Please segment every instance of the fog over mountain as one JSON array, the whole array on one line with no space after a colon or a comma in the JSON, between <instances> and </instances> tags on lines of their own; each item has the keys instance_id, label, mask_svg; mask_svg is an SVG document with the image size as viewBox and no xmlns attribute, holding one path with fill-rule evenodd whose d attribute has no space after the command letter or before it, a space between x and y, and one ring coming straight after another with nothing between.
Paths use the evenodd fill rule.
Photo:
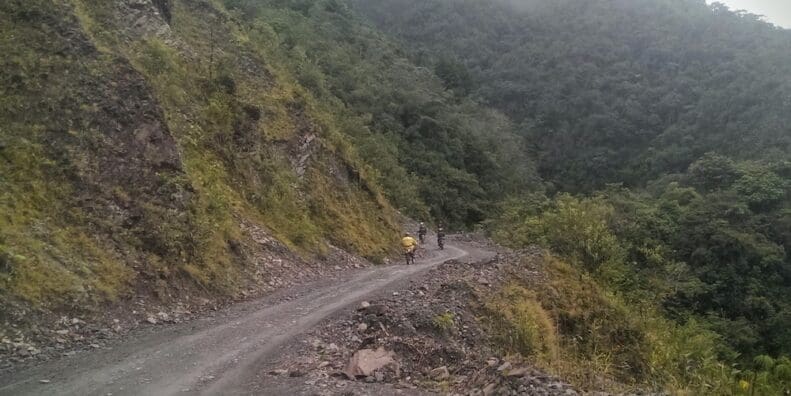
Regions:
<instances>
[{"instance_id":1,"label":"fog over mountain","mask_svg":"<svg viewBox=\"0 0 791 396\"><path fill-rule=\"evenodd\" d=\"M784 0L723 0L722 2L734 10L745 10L758 15L763 15L767 21L787 29L791 29L791 2ZM714 1L709 1L709 3L714 3Z\"/></svg>"}]
</instances>

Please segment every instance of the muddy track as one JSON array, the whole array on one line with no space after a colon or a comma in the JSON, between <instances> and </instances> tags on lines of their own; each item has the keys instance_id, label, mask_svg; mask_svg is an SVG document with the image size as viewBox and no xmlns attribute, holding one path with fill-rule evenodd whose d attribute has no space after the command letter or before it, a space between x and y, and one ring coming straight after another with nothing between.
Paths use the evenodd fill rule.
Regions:
<instances>
[{"instance_id":1,"label":"muddy track","mask_svg":"<svg viewBox=\"0 0 791 396\"><path fill-rule=\"evenodd\" d=\"M281 294L279 301L269 298L238 304L212 317L133 336L111 348L93 351L45 363L37 367L0 377L0 395L160 395L187 394L210 395L248 393L255 385L256 379L292 340L340 310L391 288L406 280L418 277L430 268L451 259L480 260L493 254L457 242L442 251L429 249L422 260L413 266L396 265L359 270L339 279L300 286Z\"/></svg>"}]
</instances>

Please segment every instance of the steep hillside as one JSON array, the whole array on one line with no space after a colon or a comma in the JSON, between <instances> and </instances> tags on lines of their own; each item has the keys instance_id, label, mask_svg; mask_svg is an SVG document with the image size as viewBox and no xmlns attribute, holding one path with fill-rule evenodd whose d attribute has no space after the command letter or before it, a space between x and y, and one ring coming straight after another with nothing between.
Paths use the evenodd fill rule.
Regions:
<instances>
[{"instance_id":1,"label":"steep hillside","mask_svg":"<svg viewBox=\"0 0 791 396\"><path fill-rule=\"evenodd\" d=\"M427 215L457 227L474 225L486 218L494 202L508 195L536 188L538 181L522 140L515 135L512 123L500 113L480 106L470 99L444 87L442 81L429 70L413 65L399 47L355 18L342 1L224 0L228 8L243 22L254 42L270 44L270 56L285 59L299 82L324 103L331 104L331 111L342 119L344 131L359 149L360 155L375 167L388 197L400 208L417 217Z\"/></svg>"},{"instance_id":2,"label":"steep hillside","mask_svg":"<svg viewBox=\"0 0 791 396\"><path fill-rule=\"evenodd\" d=\"M392 253L397 237L396 207L411 215L467 227L483 220L499 196L524 190L537 179L506 117L446 90L434 74L410 63L397 46L368 28L336 1L295 1L127 0L111 2L92 0L12 0L0 5L1 32L0 137L0 292L4 315L23 314L29 306L51 312L74 308L89 309L137 295L171 296L194 291L231 296L253 283L284 275L261 270L261 261L248 247L270 239L309 260L321 259L339 248L379 262Z\"/></svg>"},{"instance_id":3,"label":"steep hillside","mask_svg":"<svg viewBox=\"0 0 791 396\"><path fill-rule=\"evenodd\" d=\"M584 192L619 181L636 187L662 174L682 171L707 151L716 151L741 159L788 158L791 84L791 32L759 21L755 15L730 13L723 5L707 6L704 1L691 0L545 1L410 0L358 1L351 2L379 27L397 36L419 59L445 77L448 85L474 93L513 118L535 150L541 175L563 191Z\"/></svg>"},{"instance_id":4,"label":"steep hillside","mask_svg":"<svg viewBox=\"0 0 791 396\"><path fill-rule=\"evenodd\" d=\"M309 255L325 253L329 242L377 260L389 254L395 233L394 213L381 192L369 166L359 159L333 119L276 64L268 64L221 9L206 2L157 2L158 10L152 2L88 2L12 1L1 5L3 63L0 150L0 283L4 303L17 300L52 309L72 306L87 307L147 289L185 281L217 292L233 293L245 283L251 262L238 248L249 237L240 227L243 222L267 229L291 248Z\"/></svg>"}]
</instances>

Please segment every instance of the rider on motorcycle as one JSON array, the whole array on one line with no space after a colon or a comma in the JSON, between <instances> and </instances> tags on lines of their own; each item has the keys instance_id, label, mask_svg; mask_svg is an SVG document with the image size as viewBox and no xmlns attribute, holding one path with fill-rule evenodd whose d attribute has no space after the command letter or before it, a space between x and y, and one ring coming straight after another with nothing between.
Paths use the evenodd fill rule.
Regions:
<instances>
[{"instance_id":1,"label":"rider on motorcycle","mask_svg":"<svg viewBox=\"0 0 791 396\"><path fill-rule=\"evenodd\" d=\"M405 233L401 241L402 248L404 249L405 257L406 257L407 265L415 263L415 251L418 247L418 243L409 233Z\"/></svg>"},{"instance_id":2,"label":"rider on motorcycle","mask_svg":"<svg viewBox=\"0 0 791 396\"><path fill-rule=\"evenodd\" d=\"M445 231L443 226L441 222L438 226L437 233L437 243L440 249L444 251L444 247Z\"/></svg>"},{"instance_id":3,"label":"rider on motorcycle","mask_svg":"<svg viewBox=\"0 0 791 396\"><path fill-rule=\"evenodd\" d=\"M424 223L422 222L420 222L418 233L419 239L421 244L423 244L425 241L425 237L427 233L427 229Z\"/></svg>"}]
</instances>

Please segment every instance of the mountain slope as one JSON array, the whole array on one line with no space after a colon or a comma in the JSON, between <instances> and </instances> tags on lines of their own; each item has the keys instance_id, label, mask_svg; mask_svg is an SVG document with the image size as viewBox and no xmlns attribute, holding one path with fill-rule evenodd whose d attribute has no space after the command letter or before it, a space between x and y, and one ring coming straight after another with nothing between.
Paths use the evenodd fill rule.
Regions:
<instances>
[{"instance_id":1,"label":"mountain slope","mask_svg":"<svg viewBox=\"0 0 791 396\"><path fill-rule=\"evenodd\" d=\"M396 207L413 216L430 217L458 226L470 226L484 219L498 197L524 190L538 180L510 123L502 115L446 90L435 75L410 63L397 46L363 24L337 1L293 1L127 0L13 1L0 5L2 65L0 129L0 292L5 315L25 312L28 306L47 311L96 308L138 295L170 296L197 291L227 296L281 274L261 273L259 260L245 248L266 233L303 257L320 260L338 247L379 262L393 253L397 238Z\"/></svg>"},{"instance_id":2,"label":"mountain slope","mask_svg":"<svg viewBox=\"0 0 791 396\"><path fill-rule=\"evenodd\" d=\"M240 242L249 237L240 230L241 221L263 226L293 249L309 254L324 254L328 242L377 260L389 255L396 230L393 211L371 174L373 170L359 159L330 116L317 107L312 98L247 45L222 10L204 2L158 2L164 9L147 2L11 2L2 3L3 83L0 222L0 278L4 298L50 308L90 306L143 290L190 280L213 291L233 293L246 283L250 260L239 252Z\"/></svg>"},{"instance_id":3,"label":"mountain slope","mask_svg":"<svg viewBox=\"0 0 791 396\"><path fill-rule=\"evenodd\" d=\"M437 59L459 64L470 74L467 88L516 120L536 152L541 175L565 191L582 192L602 187L605 183L624 182L628 185L640 185L662 174L682 171L705 152L716 151L741 159L789 157L789 100L791 93L791 33L756 20L754 15L734 14L720 5L708 6L702 1L678 0L603 1L547 1L397 0L393 1L352 1L356 9L369 17L380 28L395 35L421 59L432 66L442 64Z\"/></svg>"},{"instance_id":4,"label":"mountain slope","mask_svg":"<svg viewBox=\"0 0 791 396\"><path fill-rule=\"evenodd\" d=\"M248 27L251 37L275 46L281 58L287 58L299 81L321 100L335 104L332 111L345 119L359 122L344 124L345 131L359 148L360 155L381 171L380 183L397 206L416 216L430 216L455 226L470 226L483 220L491 208L491 203L507 195L533 188L538 184L531 162L524 149L524 142L514 134L513 126L507 118L443 87L442 81L430 71L412 64L397 45L356 19L342 1L274 1L228 0L224 2Z\"/></svg>"}]
</instances>

